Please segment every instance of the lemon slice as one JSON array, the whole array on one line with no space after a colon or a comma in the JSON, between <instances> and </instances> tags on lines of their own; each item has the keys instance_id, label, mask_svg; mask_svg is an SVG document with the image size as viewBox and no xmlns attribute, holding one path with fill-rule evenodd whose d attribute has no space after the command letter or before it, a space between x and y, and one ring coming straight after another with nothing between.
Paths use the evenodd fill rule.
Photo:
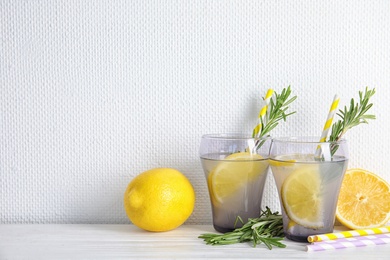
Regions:
<instances>
[{"instance_id":1,"label":"lemon slice","mask_svg":"<svg viewBox=\"0 0 390 260\"><path fill-rule=\"evenodd\" d=\"M283 161L275 160L270 160L270 162L269 162L271 166L278 167L291 167L296 165L294 163L297 161L292 159L290 160Z\"/></svg>"},{"instance_id":2,"label":"lemon slice","mask_svg":"<svg viewBox=\"0 0 390 260\"><path fill-rule=\"evenodd\" d=\"M321 193L321 180L318 165L311 165L301 166L291 173L291 174L283 183L281 192L283 204L287 214L292 221L304 227L316 229L324 227L324 224L322 218L322 210L323 199Z\"/></svg>"},{"instance_id":3,"label":"lemon slice","mask_svg":"<svg viewBox=\"0 0 390 260\"><path fill-rule=\"evenodd\" d=\"M270 165L274 167L291 167L295 166L296 158L299 158L300 155L298 154L290 154L288 155L284 155L278 156L274 158L270 159Z\"/></svg>"},{"instance_id":4,"label":"lemon slice","mask_svg":"<svg viewBox=\"0 0 390 260\"><path fill-rule=\"evenodd\" d=\"M379 227L385 225L390 220L390 185L384 179L373 173L363 169L349 169L345 173L339 196L336 213L337 219L345 226L351 229L362 229Z\"/></svg>"},{"instance_id":5,"label":"lemon slice","mask_svg":"<svg viewBox=\"0 0 390 260\"><path fill-rule=\"evenodd\" d=\"M261 155L255 154L251 154L246 152L232 154L226 157L224 161L220 162L210 174L208 178L208 184L212 193L212 200L216 203L222 203L229 197L246 187L247 183L255 179L258 175L266 173L268 162L263 160L264 159Z\"/></svg>"}]
</instances>

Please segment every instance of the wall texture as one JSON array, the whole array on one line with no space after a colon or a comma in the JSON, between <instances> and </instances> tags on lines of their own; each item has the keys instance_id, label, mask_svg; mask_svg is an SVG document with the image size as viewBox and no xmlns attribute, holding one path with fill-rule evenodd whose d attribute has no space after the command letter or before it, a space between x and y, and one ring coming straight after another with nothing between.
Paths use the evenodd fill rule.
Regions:
<instances>
[{"instance_id":1,"label":"wall texture","mask_svg":"<svg viewBox=\"0 0 390 260\"><path fill-rule=\"evenodd\" d=\"M299 100L291 107L298 112L273 132L273 136L298 135L320 135L331 102L336 92L341 98L340 105L347 105L351 97L358 98L358 92L368 86L377 90L373 100L377 120L351 130L347 135L350 145L350 167L361 167L375 172L389 181L390 161L385 153L390 143L389 125L390 69L390 1L378 1L289 1L229 0L137 1L95 0L79 1L44 1L0 0L0 223L128 223L122 204L123 192L132 178L145 170L156 167L174 167L186 174L197 192L196 209L187 223L212 223L206 184L198 156L198 148L201 135L207 133L241 131L251 133L266 90L271 87L278 91L290 85ZM268 177L264 204L275 210L280 208L272 177Z\"/></svg>"}]
</instances>

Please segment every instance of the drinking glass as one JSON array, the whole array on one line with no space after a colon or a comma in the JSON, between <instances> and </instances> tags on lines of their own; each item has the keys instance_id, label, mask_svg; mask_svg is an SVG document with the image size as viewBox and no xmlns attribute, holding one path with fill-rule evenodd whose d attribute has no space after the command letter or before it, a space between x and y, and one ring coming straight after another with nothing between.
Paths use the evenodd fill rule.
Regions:
<instances>
[{"instance_id":1,"label":"drinking glass","mask_svg":"<svg viewBox=\"0 0 390 260\"><path fill-rule=\"evenodd\" d=\"M287 238L296 241L307 242L307 236L333 232L337 202L340 189L342 182L348 163L348 149L346 140L342 140L335 142L317 142L321 138L313 137L288 137L284 138L273 138L270 150L270 162L271 168L277 187L282 211L284 232Z\"/></svg>"},{"instance_id":2,"label":"drinking glass","mask_svg":"<svg viewBox=\"0 0 390 260\"><path fill-rule=\"evenodd\" d=\"M200 147L200 156L208 187L212 210L213 224L215 230L225 233L240 227L250 218L254 218L259 217L264 187L269 167L268 157L271 140L270 138L254 138L240 134L208 134L202 136Z\"/></svg>"}]
</instances>

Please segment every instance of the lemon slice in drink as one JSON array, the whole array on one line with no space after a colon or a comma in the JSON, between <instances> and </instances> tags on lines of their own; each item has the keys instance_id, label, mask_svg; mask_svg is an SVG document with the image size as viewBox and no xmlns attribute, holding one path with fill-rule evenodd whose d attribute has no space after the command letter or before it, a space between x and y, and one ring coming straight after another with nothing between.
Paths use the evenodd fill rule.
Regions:
<instances>
[{"instance_id":1,"label":"lemon slice in drink","mask_svg":"<svg viewBox=\"0 0 390 260\"><path fill-rule=\"evenodd\" d=\"M293 171L289 177L283 183L281 192L283 205L289 218L296 223L307 228L317 229L323 227L324 224L322 220L322 207L323 199L320 190L321 183L318 165L308 165L306 166L302 166Z\"/></svg>"},{"instance_id":2,"label":"lemon slice in drink","mask_svg":"<svg viewBox=\"0 0 390 260\"><path fill-rule=\"evenodd\" d=\"M220 162L210 174L208 178L208 184L211 191L211 196L214 203L223 203L228 198L244 188L248 182L253 180L260 174L265 174L268 163L264 162L259 162L259 160L263 160L263 156L256 154L251 154L246 152L232 154L226 157L224 161Z\"/></svg>"},{"instance_id":3,"label":"lemon slice in drink","mask_svg":"<svg viewBox=\"0 0 390 260\"><path fill-rule=\"evenodd\" d=\"M297 161L292 159L291 160L281 161L280 161L276 159L272 160L269 161L271 162L269 162L271 166L278 167L291 167L296 165L294 163Z\"/></svg>"}]
</instances>

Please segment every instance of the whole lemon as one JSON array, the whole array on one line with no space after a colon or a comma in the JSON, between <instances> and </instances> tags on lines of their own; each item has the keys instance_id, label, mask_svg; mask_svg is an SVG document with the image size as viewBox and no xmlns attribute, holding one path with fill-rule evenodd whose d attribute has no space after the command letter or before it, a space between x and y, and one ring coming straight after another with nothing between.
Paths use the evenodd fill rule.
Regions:
<instances>
[{"instance_id":1,"label":"whole lemon","mask_svg":"<svg viewBox=\"0 0 390 260\"><path fill-rule=\"evenodd\" d=\"M150 231L155 231L155 232L172 230L184 223L193 212L195 201L195 192L189 180L180 171L170 168L156 168L144 172L135 177L129 184L124 194L124 207L128 217L132 223L140 228Z\"/></svg>"}]
</instances>

